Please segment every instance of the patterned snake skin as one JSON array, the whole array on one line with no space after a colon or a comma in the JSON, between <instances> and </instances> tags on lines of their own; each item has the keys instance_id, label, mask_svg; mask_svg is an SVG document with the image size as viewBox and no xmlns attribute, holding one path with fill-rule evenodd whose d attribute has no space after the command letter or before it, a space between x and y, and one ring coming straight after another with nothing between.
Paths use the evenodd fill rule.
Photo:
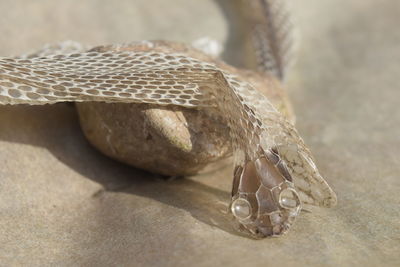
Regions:
<instances>
[{"instance_id":1,"label":"patterned snake skin","mask_svg":"<svg viewBox=\"0 0 400 267\"><path fill-rule=\"evenodd\" d=\"M235 169L232 193L231 212L243 229L255 237L275 236L285 233L293 223L303 205L332 206L336 203L336 197L334 193L318 172L310 152L291 123L273 107L271 103L249 83L239 76L219 67L212 62L206 62L189 56L180 52L166 52L151 47L157 47L157 43L145 42L140 45L131 44L100 47L84 52L78 52L79 48L71 49L77 51L69 54L63 54L64 47L51 51L43 50L38 54L16 58L0 58L0 104L26 104L37 105L71 101L79 102L91 101L131 103L148 103L162 105L176 105L188 108L216 109L219 116L223 117L229 127L231 140L235 155ZM275 61L284 58L276 48L267 50L269 39L264 38L255 39L256 48L261 45L265 50L258 49L258 57L263 57L263 70L274 69L278 78L283 78L283 60ZM260 28L267 32L265 15L255 22L255 35L260 36ZM250 1L262 5L264 12L270 3L281 1ZM144 45L148 48L144 51L137 48ZM164 46L169 46L169 42L164 42Z\"/></svg>"}]
</instances>

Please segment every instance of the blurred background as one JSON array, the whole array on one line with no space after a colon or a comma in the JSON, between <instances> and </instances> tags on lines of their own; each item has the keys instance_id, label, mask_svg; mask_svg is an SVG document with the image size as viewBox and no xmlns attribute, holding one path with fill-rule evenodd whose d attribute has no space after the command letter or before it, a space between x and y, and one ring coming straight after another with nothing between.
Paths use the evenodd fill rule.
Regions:
<instances>
[{"instance_id":1,"label":"blurred background","mask_svg":"<svg viewBox=\"0 0 400 267\"><path fill-rule=\"evenodd\" d=\"M287 88L297 116L297 128L314 153L320 170L338 195L338 206L332 209L303 213L287 235L277 239L253 240L237 235L222 210L229 198L232 174L229 161L220 162L201 175L167 182L155 176L113 161L93 149L83 137L74 107L64 104L38 107L22 106L0 106L0 263L6 265L66 265L203 266L228 264L232 266L260 265L395 266L400 264L400 199L398 192L400 185L400 85L398 79L400 72L399 28L400 2L395 0L326 0L292 1L292 11L300 38L297 62L290 72ZM235 1L223 0L182 0L58 1L0 0L0 56L17 55L36 50L48 44L71 39L91 46L147 39L159 39L190 42L205 36L218 40L225 46L224 60L237 66L242 63L240 23L235 16Z\"/></svg>"}]
</instances>

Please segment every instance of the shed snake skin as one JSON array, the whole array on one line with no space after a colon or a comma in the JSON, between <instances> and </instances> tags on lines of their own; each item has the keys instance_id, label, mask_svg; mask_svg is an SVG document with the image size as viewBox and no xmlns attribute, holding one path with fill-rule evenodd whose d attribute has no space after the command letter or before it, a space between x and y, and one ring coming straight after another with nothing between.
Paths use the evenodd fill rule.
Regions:
<instances>
[{"instance_id":1,"label":"shed snake skin","mask_svg":"<svg viewBox=\"0 0 400 267\"><path fill-rule=\"evenodd\" d=\"M313 157L294 127L270 102L249 83L236 74L231 73L211 62L196 59L181 51L175 50L173 43L163 42L163 44L148 41L136 44L106 46L84 51L74 47L74 52L65 54L66 46L42 51L33 55L10 58L0 58L0 104L21 104L40 105L61 102L78 102L91 101L133 103L147 103L161 105L174 105L190 108L199 108L213 110L226 121L232 142L235 166L230 210L242 229L257 238L280 235L287 232L304 205L330 207L336 204L336 196L317 170ZM279 79L283 80L291 51L290 25L282 0L248 0L245 5L252 15L249 20L250 30L260 71L272 73Z\"/></svg>"}]
</instances>

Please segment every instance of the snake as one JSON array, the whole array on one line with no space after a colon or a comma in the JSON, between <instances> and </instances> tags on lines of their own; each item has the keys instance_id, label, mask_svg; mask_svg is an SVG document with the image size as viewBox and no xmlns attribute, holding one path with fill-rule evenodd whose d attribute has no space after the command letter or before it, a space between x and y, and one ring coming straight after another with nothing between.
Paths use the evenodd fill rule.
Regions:
<instances>
[{"instance_id":1,"label":"snake","mask_svg":"<svg viewBox=\"0 0 400 267\"><path fill-rule=\"evenodd\" d=\"M0 105L26 104L39 105L66 102L148 103L163 106L173 105L193 109L203 109L223 118L230 136L234 157L233 182L229 212L239 226L239 230L257 238L280 236L287 233L302 210L308 206L331 207L337 203L336 195L317 169L314 158L293 124L271 104L272 103L238 72L232 72L231 68L222 66L204 56L192 57L194 48L187 47L183 49L172 42L143 41L138 43L109 45L86 49L79 47L61 46L54 49L48 48L33 54L16 57L0 57ZM290 59L292 43L291 39L292 25L284 0L252 0L243 2L247 15L247 31L252 41L254 56L258 70L267 79L277 79L283 84Z\"/></svg>"}]
</instances>

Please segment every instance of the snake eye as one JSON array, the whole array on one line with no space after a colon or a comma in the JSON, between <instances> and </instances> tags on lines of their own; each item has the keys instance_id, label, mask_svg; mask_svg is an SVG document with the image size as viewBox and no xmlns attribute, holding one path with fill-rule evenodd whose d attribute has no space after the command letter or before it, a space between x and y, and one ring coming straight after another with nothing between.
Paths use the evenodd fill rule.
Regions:
<instances>
[{"instance_id":1,"label":"snake eye","mask_svg":"<svg viewBox=\"0 0 400 267\"><path fill-rule=\"evenodd\" d=\"M235 200L234 200L231 206L231 210L233 214L236 218L240 220L244 220L250 217L252 211L250 203L245 199L243 198L239 198Z\"/></svg>"},{"instance_id":2,"label":"snake eye","mask_svg":"<svg viewBox=\"0 0 400 267\"><path fill-rule=\"evenodd\" d=\"M294 190L290 188L286 188L280 192L279 198L279 202L280 206L286 209L293 209L299 207L301 203L300 204L300 200L297 194Z\"/></svg>"}]
</instances>

